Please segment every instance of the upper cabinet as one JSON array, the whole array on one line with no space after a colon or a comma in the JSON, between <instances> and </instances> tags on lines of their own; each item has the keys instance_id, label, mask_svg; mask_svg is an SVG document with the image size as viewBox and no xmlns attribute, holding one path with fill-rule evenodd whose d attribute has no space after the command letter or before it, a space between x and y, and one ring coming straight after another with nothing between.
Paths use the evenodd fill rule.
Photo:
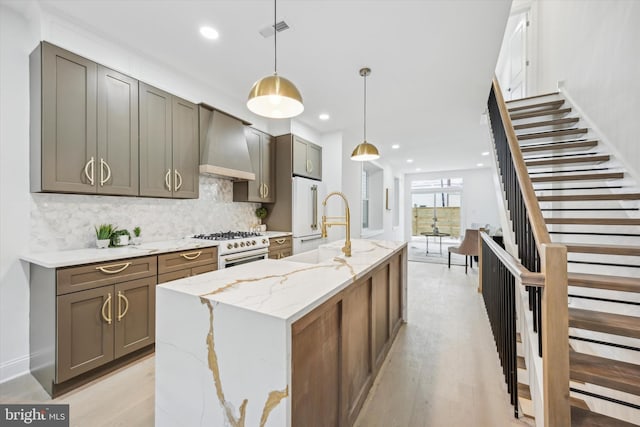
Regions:
<instances>
[{"instance_id":1,"label":"upper cabinet","mask_svg":"<svg viewBox=\"0 0 640 427\"><path fill-rule=\"evenodd\" d=\"M142 83L137 80L43 41L30 55L31 138L30 169L31 192L46 192L187 198L197 198L199 185L198 167L199 162L198 115L197 105Z\"/></svg>"},{"instance_id":2,"label":"upper cabinet","mask_svg":"<svg viewBox=\"0 0 640 427\"><path fill-rule=\"evenodd\" d=\"M197 198L199 185L198 176L199 152L198 123L198 111L196 105L144 83L140 83L139 99L140 135L140 195L154 197Z\"/></svg>"},{"instance_id":3,"label":"upper cabinet","mask_svg":"<svg viewBox=\"0 0 640 427\"><path fill-rule=\"evenodd\" d=\"M247 127L245 131L246 139L252 168L256 176L256 180L250 181L234 182L233 201L249 202L272 203L276 201L275 182L275 141L272 136L252 128Z\"/></svg>"},{"instance_id":4,"label":"upper cabinet","mask_svg":"<svg viewBox=\"0 0 640 427\"><path fill-rule=\"evenodd\" d=\"M138 84L136 80L43 41L30 56L31 86L31 191L124 195L138 195Z\"/></svg>"},{"instance_id":5,"label":"upper cabinet","mask_svg":"<svg viewBox=\"0 0 640 427\"><path fill-rule=\"evenodd\" d=\"M292 159L293 163L292 167L293 175L306 177L318 180L322 180L322 147L305 140L295 135L292 135L292 146L293 154Z\"/></svg>"}]
</instances>

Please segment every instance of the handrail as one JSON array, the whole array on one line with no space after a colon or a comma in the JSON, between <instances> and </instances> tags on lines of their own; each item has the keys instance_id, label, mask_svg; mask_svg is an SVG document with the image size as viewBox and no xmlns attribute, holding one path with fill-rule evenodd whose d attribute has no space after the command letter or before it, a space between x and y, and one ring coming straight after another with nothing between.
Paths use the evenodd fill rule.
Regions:
<instances>
[{"instance_id":1,"label":"handrail","mask_svg":"<svg viewBox=\"0 0 640 427\"><path fill-rule=\"evenodd\" d=\"M540 209L535 192L524 161L518 140L513 127L511 120L497 77L494 76L493 81L494 90L505 132L511 153L513 162L517 173L517 179L519 183L534 237L539 254L543 254L542 245L551 243L551 241L542 212Z\"/></svg>"},{"instance_id":2,"label":"handrail","mask_svg":"<svg viewBox=\"0 0 640 427\"><path fill-rule=\"evenodd\" d=\"M501 247L487 234L483 230L480 233L483 240L502 263L514 276L520 280L523 285L537 287L544 287L545 277L543 273L531 272L525 267L514 257L507 252Z\"/></svg>"}]
</instances>

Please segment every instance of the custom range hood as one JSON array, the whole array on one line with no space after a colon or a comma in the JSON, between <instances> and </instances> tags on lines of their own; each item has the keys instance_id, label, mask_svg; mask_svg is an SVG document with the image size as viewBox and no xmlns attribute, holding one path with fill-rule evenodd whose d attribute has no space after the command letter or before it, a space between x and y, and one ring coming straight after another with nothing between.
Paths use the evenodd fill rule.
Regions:
<instances>
[{"instance_id":1,"label":"custom range hood","mask_svg":"<svg viewBox=\"0 0 640 427\"><path fill-rule=\"evenodd\" d=\"M245 135L245 126L251 124L242 120L215 109L205 104L200 104L199 108L200 120L200 173L236 180L255 180L255 174L252 167Z\"/></svg>"}]
</instances>

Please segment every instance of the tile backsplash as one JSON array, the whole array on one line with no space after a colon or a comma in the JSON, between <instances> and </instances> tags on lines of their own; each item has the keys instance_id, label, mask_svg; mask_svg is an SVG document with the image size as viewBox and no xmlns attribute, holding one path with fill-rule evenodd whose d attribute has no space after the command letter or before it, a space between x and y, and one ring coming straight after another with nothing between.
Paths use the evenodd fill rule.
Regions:
<instances>
[{"instance_id":1,"label":"tile backsplash","mask_svg":"<svg viewBox=\"0 0 640 427\"><path fill-rule=\"evenodd\" d=\"M36 252L95 247L95 235L94 226L104 223L110 223L131 231L136 225L141 227L143 240L148 242L181 238L191 234L231 230L247 230L258 221L253 211L260 205L255 203L236 203L232 202L233 186L232 181L200 175L200 198L187 200L150 198L32 193L30 241L30 250Z\"/></svg>"}]
</instances>

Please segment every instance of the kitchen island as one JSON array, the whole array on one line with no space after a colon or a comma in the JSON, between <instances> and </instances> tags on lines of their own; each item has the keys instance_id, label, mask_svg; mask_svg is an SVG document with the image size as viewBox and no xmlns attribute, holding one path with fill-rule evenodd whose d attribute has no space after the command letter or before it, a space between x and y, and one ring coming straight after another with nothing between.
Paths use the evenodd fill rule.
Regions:
<instances>
[{"instance_id":1,"label":"kitchen island","mask_svg":"<svg viewBox=\"0 0 640 427\"><path fill-rule=\"evenodd\" d=\"M406 242L354 240L352 244L353 257L345 258L340 251L342 241L324 245L315 250L280 260L264 260L170 282L156 287L156 426L190 425L253 426L352 425L399 328L406 319Z\"/></svg>"}]
</instances>

